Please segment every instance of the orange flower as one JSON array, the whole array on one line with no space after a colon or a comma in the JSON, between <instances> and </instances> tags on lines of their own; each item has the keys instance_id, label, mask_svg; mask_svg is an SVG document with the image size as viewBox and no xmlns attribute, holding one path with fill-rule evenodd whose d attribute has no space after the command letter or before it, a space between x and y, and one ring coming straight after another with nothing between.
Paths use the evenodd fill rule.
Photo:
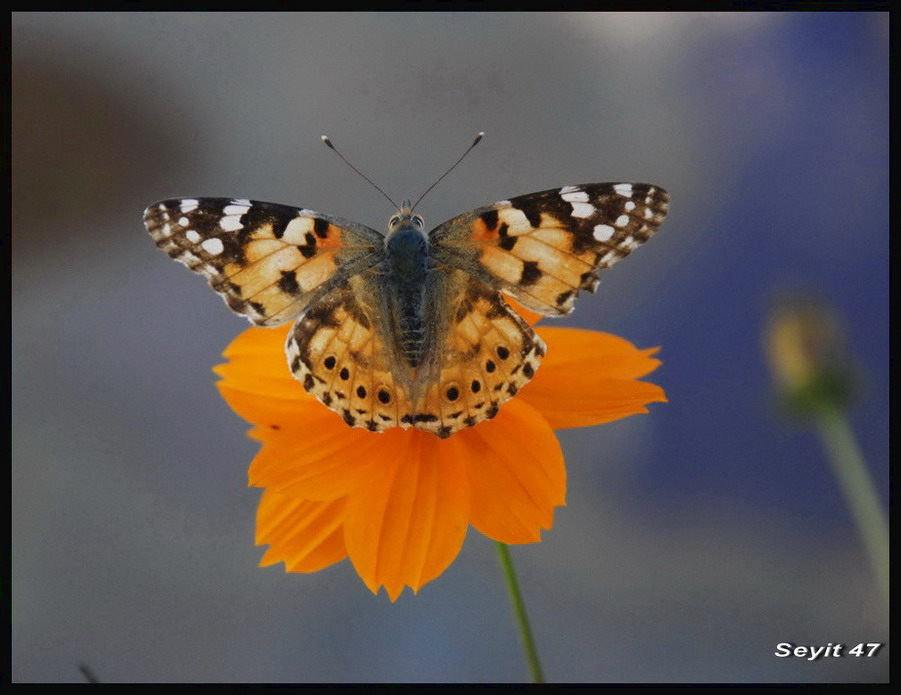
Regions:
<instances>
[{"instance_id":1,"label":"orange flower","mask_svg":"<svg viewBox=\"0 0 901 695\"><path fill-rule=\"evenodd\" d=\"M215 367L221 394L235 412L256 426L249 433L263 445L249 468L249 485L266 488L258 509L256 543L270 546L259 563L263 566L283 562L287 572L314 572L349 557L360 577L374 594L383 586L393 602L407 585L415 591L442 573L459 553L469 524L488 537L504 543L540 542L540 530L552 527L554 507L565 505L566 477L563 455L553 429L596 425L646 411L646 403L667 400L661 387L636 380L657 368L656 349L639 350L622 338L599 332L564 328L536 327L549 348L538 372L517 396L502 406L496 417L443 439L419 430L396 428L380 434L346 426L341 417L308 395L287 369L283 352L288 326L276 329L250 328L236 338L223 353L229 362Z\"/></svg>"}]
</instances>

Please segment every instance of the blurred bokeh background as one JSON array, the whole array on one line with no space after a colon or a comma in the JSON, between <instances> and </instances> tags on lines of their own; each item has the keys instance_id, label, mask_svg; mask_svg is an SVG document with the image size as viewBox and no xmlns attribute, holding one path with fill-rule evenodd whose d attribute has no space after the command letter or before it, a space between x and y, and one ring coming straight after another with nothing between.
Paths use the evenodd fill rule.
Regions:
<instances>
[{"instance_id":1,"label":"blurred bokeh background","mask_svg":"<svg viewBox=\"0 0 901 695\"><path fill-rule=\"evenodd\" d=\"M12 676L15 681L83 681L77 665L85 662L103 681L518 681L527 676L492 543L471 529L458 560L437 580L393 604L368 592L347 561L312 576L256 567L263 550L252 543L258 490L246 488L246 469L257 448L218 394L211 371L225 345L246 327L199 278L157 251L140 223L145 205L170 196L237 196L309 207L383 229L392 209L318 141L322 132L395 198L418 196L483 129L485 141L419 208L429 224L512 195L586 181L649 181L671 191L671 215L652 242L606 275L599 294L583 296L566 325L611 331L645 347L660 345L663 366L647 379L664 386L671 402L612 425L561 433L570 478L567 502L541 544L512 548L548 678L563 681L882 681L888 678L888 649L875 658L776 659L775 645L886 642L888 614L814 430L788 422L777 409L761 344L768 309L784 293L811 292L842 315L863 384L852 422L884 504L888 504L888 15L884 13L570 14L368 14L14 13L12 17L13 422Z\"/></svg>"}]
</instances>

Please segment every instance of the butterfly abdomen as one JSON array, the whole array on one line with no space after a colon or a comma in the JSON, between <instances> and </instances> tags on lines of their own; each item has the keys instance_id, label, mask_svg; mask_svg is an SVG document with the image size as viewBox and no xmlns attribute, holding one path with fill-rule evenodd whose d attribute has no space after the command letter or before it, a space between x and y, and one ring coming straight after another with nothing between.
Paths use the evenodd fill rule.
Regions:
<instances>
[{"instance_id":1,"label":"butterfly abdomen","mask_svg":"<svg viewBox=\"0 0 901 695\"><path fill-rule=\"evenodd\" d=\"M429 256L427 239L419 228L409 226L395 230L388 238L386 244L386 255L388 260L389 280L396 309L398 345L401 354L411 367L417 367L421 361L425 335L424 308L424 294L429 268Z\"/></svg>"}]
</instances>

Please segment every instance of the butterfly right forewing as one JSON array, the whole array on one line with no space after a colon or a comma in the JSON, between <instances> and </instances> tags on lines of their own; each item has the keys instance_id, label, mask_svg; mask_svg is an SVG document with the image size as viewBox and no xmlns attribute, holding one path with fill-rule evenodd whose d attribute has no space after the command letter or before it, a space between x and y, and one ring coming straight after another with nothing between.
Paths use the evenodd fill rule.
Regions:
<instances>
[{"instance_id":1,"label":"butterfly right forewing","mask_svg":"<svg viewBox=\"0 0 901 695\"><path fill-rule=\"evenodd\" d=\"M598 270L610 266L650 238L661 224L668 211L669 195L659 186L635 183L600 183L569 186L516 197L456 217L435 228L430 234L436 260L465 270L477 278L510 294L527 307L544 315L557 316L569 313L580 290L594 291L598 281Z\"/></svg>"}]
</instances>

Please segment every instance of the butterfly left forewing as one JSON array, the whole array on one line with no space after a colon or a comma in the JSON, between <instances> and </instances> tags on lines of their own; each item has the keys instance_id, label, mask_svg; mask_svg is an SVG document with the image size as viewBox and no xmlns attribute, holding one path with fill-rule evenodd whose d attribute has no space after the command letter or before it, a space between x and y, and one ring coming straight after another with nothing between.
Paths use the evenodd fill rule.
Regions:
<instances>
[{"instance_id":1,"label":"butterfly left forewing","mask_svg":"<svg viewBox=\"0 0 901 695\"><path fill-rule=\"evenodd\" d=\"M377 262L382 252L383 238L378 232L362 225L304 209L258 201L224 198L167 199L148 207L144 214L145 225L158 247L190 269L205 276L231 309L259 325L272 326L291 320L336 285Z\"/></svg>"},{"instance_id":2,"label":"butterfly left forewing","mask_svg":"<svg viewBox=\"0 0 901 695\"><path fill-rule=\"evenodd\" d=\"M661 224L669 208L669 195L661 187L636 183L600 183L563 187L517 197L458 216L435 228L430 234L436 260L462 269L484 282L498 287L538 313L554 316L570 313L579 290L595 291L599 270L610 266L650 238Z\"/></svg>"}]
</instances>

